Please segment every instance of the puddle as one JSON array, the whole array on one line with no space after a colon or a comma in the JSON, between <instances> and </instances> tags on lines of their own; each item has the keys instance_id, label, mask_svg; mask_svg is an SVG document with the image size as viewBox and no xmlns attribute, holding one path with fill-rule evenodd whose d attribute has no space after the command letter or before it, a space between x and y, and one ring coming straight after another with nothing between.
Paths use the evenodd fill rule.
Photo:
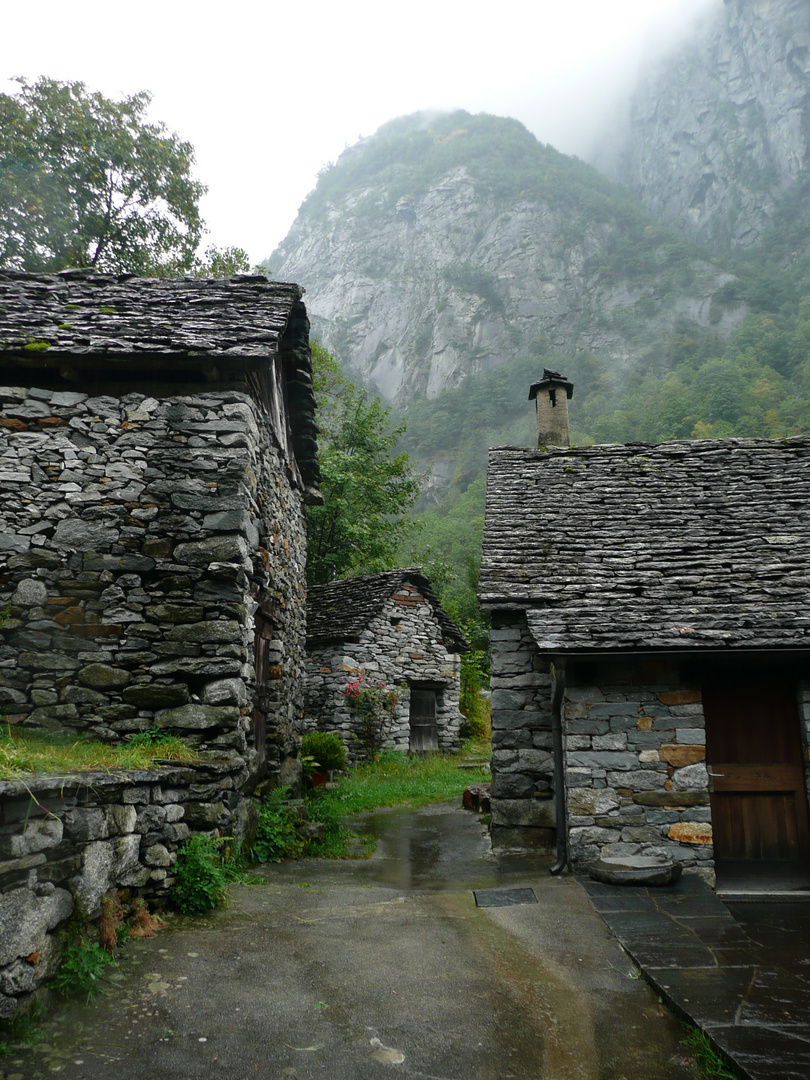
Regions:
<instances>
[{"instance_id":1,"label":"puddle","mask_svg":"<svg viewBox=\"0 0 810 1080\"><path fill-rule=\"evenodd\" d=\"M488 831L478 817L471 813L460 813L455 805L439 804L415 812L410 809L386 810L367 815L352 824L355 831L378 840L377 849L369 864L369 873L375 882L399 889L416 889L432 891L493 888L538 871L538 854L503 854L493 852Z\"/></svg>"}]
</instances>

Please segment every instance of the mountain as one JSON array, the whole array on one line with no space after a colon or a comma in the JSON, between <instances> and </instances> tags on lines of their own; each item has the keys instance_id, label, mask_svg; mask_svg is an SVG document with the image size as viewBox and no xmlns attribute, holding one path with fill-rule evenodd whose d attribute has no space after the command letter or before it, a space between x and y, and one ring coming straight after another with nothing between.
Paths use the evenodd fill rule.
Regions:
<instances>
[{"instance_id":1,"label":"mountain","mask_svg":"<svg viewBox=\"0 0 810 1080\"><path fill-rule=\"evenodd\" d=\"M803 194L810 154L810 4L805 0L724 0L675 51L644 74L630 104L627 127L620 139L614 131L593 161L611 177L636 193L655 218L679 232L724 248L755 246L787 194Z\"/></svg>"},{"instance_id":2,"label":"mountain","mask_svg":"<svg viewBox=\"0 0 810 1080\"><path fill-rule=\"evenodd\" d=\"M442 115L419 114L394 121L348 150L321 175L286 239L268 261L276 277L304 285L315 332L348 372L400 406L415 399L432 398L519 355L596 354L618 368L660 364L660 342L685 323L711 329L725 339L746 313L730 288L735 278L696 247L655 222L632 195L583 163L542 144L516 120L460 112Z\"/></svg>"},{"instance_id":3,"label":"mountain","mask_svg":"<svg viewBox=\"0 0 810 1080\"><path fill-rule=\"evenodd\" d=\"M541 143L516 120L464 113L402 117L352 147L321 175L287 237L268 262L277 277L303 284L315 332L351 376L376 390L408 425L402 442L424 473L421 539L401 555L403 565L428 562L446 603L473 620L476 563L480 542L487 446L532 443L533 427L527 388L548 367L564 372L576 386L570 412L574 442L659 441L676 438L791 435L810 431L810 186L806 181L810 132L810 2L806 0L725 0L641 80L625 121L609 132L595 168Z\"/></svg>"}]
</instances>

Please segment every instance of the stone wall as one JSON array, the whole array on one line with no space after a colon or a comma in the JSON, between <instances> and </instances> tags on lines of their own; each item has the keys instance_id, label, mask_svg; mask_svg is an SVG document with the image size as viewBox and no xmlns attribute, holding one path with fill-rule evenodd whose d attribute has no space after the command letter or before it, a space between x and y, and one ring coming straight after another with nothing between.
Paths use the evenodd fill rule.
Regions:
<instances>
[{"instance_id":1,"label":"stone wall","mask_svg":"<svg viewBox=\"0 0 810 1080\"><path fill-rule=\"evenodd\" d=\"M643 683L638 673L619 665L599 664L599 685L579 685L569 676L563 715L569 854L574 870L599 857L638 855L664 855L682 863L686 871L699 872L713 883L714 871L708 773L705 762L705 732L700 688L683 683L676 670L658 672L658 681Z\"/></svg>"},{"instance_id":2,"label":"stone wall","mask_svg":"<svg viewBox=\"0 0 810 1080\"><path fill-rule=\"evenodd\" d=\"M550 845L554 838L553 768L551 730L551 680L548 663L538 657L537 648L523 619L494 613L490 638L492 662L492 842L505 845L512 843Z\"/></svg>"},{"instance_id":3,"label":"stone wall","mask_svg":"<svg viewBox=\"0 0 810 1080\"><path fill-rule=\"evenodd\" d=\"M343 693L349 681L361 674L373 682L380 680L398 692L399 699L386 730L385 747L405 752L409 749L410 729L409 718L410 686L429 686L437 690L437 736L440 750L456 752L461 745L460 728L463 719L459 710L460 656L449 651L443 640L440 625L431 607L412 585L399 588L361 634L359 641L309 648L306 708L309 729L337 731L344 740L350 762L362 756L361 722L349 707Z\"/></svg>"},{"instance_id":4,"label":"stone wall","mask_svg":"<svg viewBox=\"0 0 810 1080\"><path fill-rule=\"evenodd\" d=\"M264 708L267 713L269 769L276 774L295 749L295 728L302 712L305 541L301 493L260 406L246 393L226 390L182 396L89 396L84 393L9 387L0 389L2 440L0 447L0 607L8 604L0 651L0 702L5 722L32 729L81 732L112 742L156 725L182 734L206 756L227 762L240 784L259 771L254 734L254 616L259 600L266 615L262 625L268 641Z\"/></svg>"},{"instance_id":5,"label":"stone wall","mask_svg":"<svg viewBox=\"0 0 810 1080\"><path fill-rule=\"evenodd\" d=\"M67 927L73 923L98 941L98 922L103 897L112 887L159 904L171 890L177 849L193 830L222 831L239 839L250 831L251 805L240 797L226 766L203 766L180 766L151 771L49 778L26 778L25 782L0 782L0 1019L9 1018L58 967Z\"/></svg>"}]
</instances>

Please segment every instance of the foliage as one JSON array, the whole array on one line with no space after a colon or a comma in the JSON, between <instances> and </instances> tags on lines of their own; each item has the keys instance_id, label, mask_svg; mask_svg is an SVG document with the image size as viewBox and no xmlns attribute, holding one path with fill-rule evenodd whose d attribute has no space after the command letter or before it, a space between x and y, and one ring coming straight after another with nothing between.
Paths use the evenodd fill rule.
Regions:
<instances>
[{"instance_id":1,"label":"foliage","mask_svg":"<svg viewBox=\"0 0 810 1080\"><path fill-rule=\"evenodd\" d=\"M343 692L344 697L351 710L360 721L360 731L359 740L366 755L371 759L375 758L380 751L388 734L399 697L397 691L388 687L384 680L368 681L360 674L349 681Z\"/></svg>"},{"instance_id":2,"label":"foliage","mask_svg":"<svg viewBox=\"0 0 810 1080\"><path fill-rule=\"evenodd\" d=\"M692 1027L687 1030L685 1042L702 1073L709 1080L739 1080L739 1073L734 1069L717 1053L705 1032L697 1027Z\"/></svg>"},{"instance_id":3,"label":"foliage","mask_svg":"<svg viewBox=\"0 0 810 1080\"><path fill-rule=\"evenodd\" d=\"M142 732L130 734L125 737L129 747L171 747L178 741L176 737L171 735L168 731L154 725Z\"/></svg>"},{"instance_id":4,"label":"foliage","mask_svg":"<svg viewBox=\"0 0 810 1080\"><path fill-rule=\"evenodd\" d=\"M489 699L482 693L489 687L489 662L488 651L484 649L472 649L461 655L460 692L459 703L460 711L465 718L470 738L477 740L488 740L491 736L491 711Z\"/></svg>"},{"instance_id":5,"label":"foliage","mask_svg":"<svg viewBox=\"0 0 810 1080\"><path fill-rule=\"evenodd\" d=\"M0 266L34 272L56 271L69 267L90 267L113 272L150 273L168 265L184 268L189 265L203 230L198 205L206 187L192 178L193 148L159 123L148 123L145 117L152 97L144 91L116 102L86 89L82 82L60 82L43 77L31 84L20 78L16 95L0 94Z\"/></svg>"},{"instance_id":6,"label":"foliage","mask_svg":"<svg viewBox=\"0 0 810 1080\"><path fill-rule=\"evenodd\" d=\"M617 218L643 226L652 222L634 197L584 163L539 142L518 120L460 110L442 114L417 114L401 117L382 126L372 137L356 147L337 164L322 169L315 189L307 198L302 209L313 215L324 214L330 205L339 204L349 193L375 186L385 190L385 208L393 208L402 196L417 197L448 172L463 166L472 177L479 191L498 201L535 198L570 209L574 229L585 222L598 222Z\"/></svg>"},{"instance_id":7,"label":"foliage","mask_svg":"<svg viewBox=\"0 0 810 1080\"><path fill-rule=\"evenodd\" d=\"M125 770L147 768L157 760L193 761L198 756L183 740L156 729L132 737L123 746L104 743L81 737L20 730L9 725L0 730L0 779L10 779L29 774L56 774L68 772Z\"/></svg>"},{"instance_id":8,"label":"foliage","mask_svg":"<svg viewBox=\"0 0 810 1080\"><path fill-rule=\"evenodd\" d=\"M67 945L64 951L59 969L53 977L52 984L61 995L67 997L83 995L89 1003L101 990L101 981L104 972L109 965L114 963L112 956L97 943L92 943L81 936L78 941Z\"/></svg>"},{"instance_id":9,"label":"foliage","mask_svg":"<svg viewBox=\"0 0 810 1080\"><path fill-rule=\"evenodd\" d=\"M224 903L230 875L223 865L220 839L205 835L194 835L179 850L174 869L175 881L172 898L174 904L182 912L196 914L204 913Z\"/></svg>"},{"instance_id":10,"label":"foliage","mask_svg":"<svg viewBox=\"0 0 810 1080\"><path fill-rule=\"evenodd\" d=\"M258 807L258 822L256 838L250 854L256 862L279 862L283 859L300 857L304 850L304 843L295 831L296 818L291 807L284 803L290 790L284 786L272 790Z\"/></svg>"},{"instance_id":11,"label":"foliage","mask_svg":"<svg viewBox=\"0 0 810 1080\"><path fill-rule=\"evenodd\" d=\"M259 806L259 829L252 853L254 860L271 862L302 857L342 858L373 849L373 841L359 837L346 826L347 817L380 807L399 805L422 806L434 802L460 798L463 791L475 778L475 773L461 767L464 757L437 753L410 757L397 752L385 751L375 761L356 766L340 777L335 785L308 793L301 808L287 804L288 788L274 789ZM321 824L323 828L317 837L301 837L296 830L296 824L302 820Z\"/></svg>"},{"instance_id":12,"label":"foliage","mask_svg":"<svg viewBox=\"0 0 810 1080\"><path fill-rule=\"evenodd\" d=\"M20 1010L9 1019L0 1019L0 1056L8 1054L20 1046L30 1046L43 1040L44 1036L38 1022L42 1016L42 1007L35 998L24 1011Z\"/></svg>"},{"instance_id":13,"label":"foliage","mask_svg":"<svg viewBox=\"0 0 810 1080\"><path fill-rule=\"evenodd\" d=\"M324 771L336 771L345 769L347 765L346 749L340 736L336 732L314 731L302 735L301 755L313 758L318 767Z\"/></svg>"},{"instance_id":14,"label":"foliage","mask_svg":"<svg viewBox=\"0 0 810 1080\"><path fill-rule=\"evenodd\" d=\"M184 271L187 276L204 279L209 278L221 279L241 275L267 275L264 266L252 264L248 253L239 246L229 246L221 249L209 244L202 256L196 255L188 268L178 267L178 271Z\"/></svg>"},{"instance_id":15,"label":"foliage","mask_svg":"<svg viewBox=\"0 0 810 1080\"><path fill-rule=\"evenodd\" d=\"M438 753L408 756L396 751L384 751L376 761L357 765L331 789L321 789L313 799L314 804L324 807L331 804L348 816L382 807L398 805L419 806L460 797L465 788L475 781L475 771L458 767L465 761L463 757Z\"/></svg>"},{"instance_id":16,"label":"foliage","mask_svg":"<svg viewBox=\"0 0 810 1080\"><path fill-rule=\"evenodd\" d=\"M318 402L317 422L320 429L319 452L324 503L307 509L308 547L307 579L310 584L324 583L336 578L390 569L395 563L397 545L413 524L408 512L418 496L419 484L406 453L392 453L405 426L391 426L389 409L344 378L334 358L317 344L313 346L315 391Z\"/></svg>"}]
</instances>

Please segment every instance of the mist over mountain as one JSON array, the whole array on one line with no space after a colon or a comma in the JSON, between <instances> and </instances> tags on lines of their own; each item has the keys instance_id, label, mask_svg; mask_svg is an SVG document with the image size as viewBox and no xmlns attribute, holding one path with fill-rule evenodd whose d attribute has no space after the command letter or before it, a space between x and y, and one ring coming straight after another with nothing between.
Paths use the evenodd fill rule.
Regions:
<instances>
[{"instance_id":1,"label":"mist over mountain","mask_svg":"<svg viewBox=\"0 0 810 1080\"><path fill-rule=\"evenodd\" d=\"M394 121L345 152L320 178L287 237L269 261L276 276L303 283L316 334L350 372L392 402L431 397L525 352L539 357L554 351L597 353L624 367L652 356L657 342L683 318L727 335L745 313L740 305L714 303L716 294L733 276L712 264L701 251L655 223L633 197L582 162L541 144L516 120L460 112L442 115L417 114Z\"/></svg>"},{"instance_id":2,"label":"mist over mountain","mask_svg":"<svg viewBox=\"0 0 810 1080\"><path fill-rule=\"evenodd\" d=\"M565 372L576 384L571 413L576 441L600 441L742 435L783 435L810 430L810 189L806 181L810 134L810 4L805 0L727 0L693 9L703 17L681 29L672 49L645 70L625 116L606 131L596 168L540 142L517 120L480 114L419 114L394 120L351 148L322 173L287 237L269 260L275 276L304 285L315 332L348 373L393 404L408 421L407 447L429 474L425 489L434 500L461 494L481 476L487 445L531 441L531 417L524 393L545 365Z\"/></svg>"},{"instance_id":3,"label":"mist over mountain","mask_svg":"<svg viewBox=\"0 0 810 1080\"><path fill-rule=\"evenodd\" d=\"M725 248L755 245L785 196L804 183L810 150L810 4L805 0L726 0L722 6L711 8L689 37L667 55L645 69L630 102L627 127L605 139L591 159L606 174L633 190L656 218L680 232Z\"/></svg>"}]
</instances>

